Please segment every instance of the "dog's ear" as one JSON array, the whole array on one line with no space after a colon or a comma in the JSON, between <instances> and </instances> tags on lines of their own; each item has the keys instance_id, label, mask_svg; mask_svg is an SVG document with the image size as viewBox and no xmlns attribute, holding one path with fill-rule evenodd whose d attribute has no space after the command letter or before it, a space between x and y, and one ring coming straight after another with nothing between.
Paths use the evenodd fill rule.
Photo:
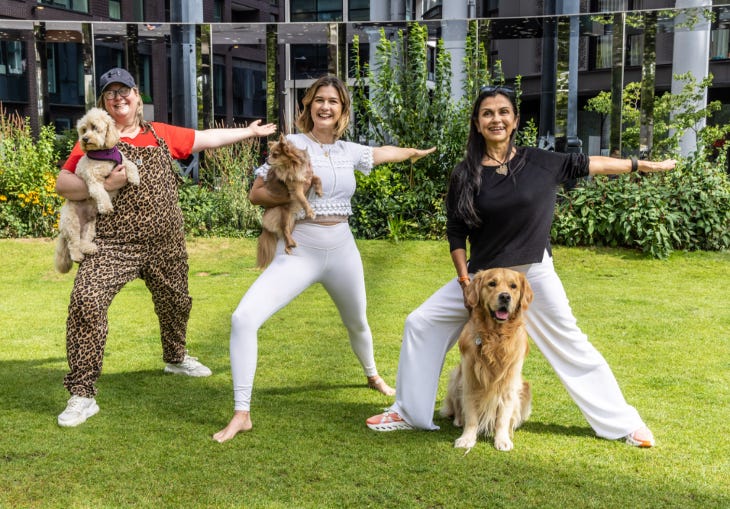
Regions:
<instances>
[{"instance_id":1,"label":"dog's ear","mask_svg":"<svg viewBox=\"0 0 730 509\"><path fill-rule=\"evenodd\" d=\"M475 309L479 305L481 292L482 282L483 278L479 277L475 277L466 288L464 292L466 300L466 302L470 309Z\"/></svg>"},{"instance_id":2,"label":"dog's ear","mask_svg":"<svg viewBox=\"0 0 730 509\"><path fill-rule=\"evenodd\" d=\"M115 146L119 143L120 139L119 133L116 127L113 119L109 115L105 113L105 120L106 127L105 146L107 148L111 148Z\"/></svg>"},{"instance_id":3,"label":"dog's ear","mask_svg":"<svg viewBox=\"0 0 730 509\"><path fill-rule=\"evenodd\" d=\"M519 273L519 275L521 286L521 292L520 307L522 311L526 310L533 299L534 295L530 285L526 277L523 273Z\"/></svg>"}]
</instances>

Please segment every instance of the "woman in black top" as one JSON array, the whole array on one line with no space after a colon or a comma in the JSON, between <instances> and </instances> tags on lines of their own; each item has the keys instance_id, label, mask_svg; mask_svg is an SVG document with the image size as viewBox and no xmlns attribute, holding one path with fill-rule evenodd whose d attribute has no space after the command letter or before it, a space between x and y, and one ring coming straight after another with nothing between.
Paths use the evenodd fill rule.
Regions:
<instances>
[{"instance_id":1,"label":"woman in black top","mask_svg":"<svg viewBox=\"0 0 730 509\"><path fill-rule=\"evenodd\" d=\"M464 303L463 290L470 284L470 276L482 269L508 267L525 274L534 292L534 299L526 315L528 333L545 356L597 435L609 439L625 438L629 444L641 447L653 447L654 438L636 410L626 402L608 364L578 327L561 282L554 270L549 239L558 188L565 182L590 175L667 171L675 167L675 160L653 162L550 152L533 148L516 147L513 142L519 121L513 90L503 87L483 87L474 104L465 158L453 169L447 199L447 235L457 275L408 316L405 325L397 381L396 403L387 411L367 419L370 429L381 431L418 428L431 430L439 428L432 422L438 383L446 354L455 343L469 315ZM469 261L466 252L467 238L471 245Z\"/></svg>"}]
</instances>

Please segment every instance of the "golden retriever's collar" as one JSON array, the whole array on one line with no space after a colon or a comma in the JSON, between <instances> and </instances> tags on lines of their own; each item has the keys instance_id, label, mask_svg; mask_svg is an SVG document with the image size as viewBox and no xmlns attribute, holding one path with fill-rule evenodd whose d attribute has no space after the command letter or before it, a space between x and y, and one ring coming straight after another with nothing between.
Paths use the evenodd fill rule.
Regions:
<instances>
[{"instance_id":1,"label":"golden retriever's collar","mask_svg":"<svg viewBox=\"0 0 730 509\"><path fill-rule=\"evenodd\" d=\"M475 343L477 346L481 346L482 344L482 339L480 335L476 335L475 339Z\"/></svg>"},{"instance_id":2,"label":"golden retriever's collar","mask_svg":"<svg viewBox=\"0 0 730 509\"><path fill-rule=\"evenodd\" d=\"M108 149L88 151L86 154L90 159L106 161L113 161L118 164L122 164L122 155L117 146Z\"/></svg>"}]
</instances>

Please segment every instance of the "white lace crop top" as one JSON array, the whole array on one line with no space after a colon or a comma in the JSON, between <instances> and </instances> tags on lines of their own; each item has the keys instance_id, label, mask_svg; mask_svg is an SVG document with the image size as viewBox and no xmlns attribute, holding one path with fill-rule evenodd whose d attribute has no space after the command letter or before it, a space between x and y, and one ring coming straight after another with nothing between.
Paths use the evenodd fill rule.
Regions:
<instances>
[{"instance_id":1,"label":"white lace crop top","mask_svg":"<svg viewBox=\"0 0 730 509\"><path fill-rule=\"evenodd\" d=\"M289 134L286 138L297 147L308 151L314 174L321 178L323 194L320 198L311 189L307 197L316 215L352 215L351 198L356 188L355 169L366 175L373 169L373 160L372 147L339 140L330 145L320 145L305 134ZM255 176L261 176L265 181L270 166L266 163L255 170ZM303 209L296 218L300 220L304 217Z\"/></svg>"}]
</instances>

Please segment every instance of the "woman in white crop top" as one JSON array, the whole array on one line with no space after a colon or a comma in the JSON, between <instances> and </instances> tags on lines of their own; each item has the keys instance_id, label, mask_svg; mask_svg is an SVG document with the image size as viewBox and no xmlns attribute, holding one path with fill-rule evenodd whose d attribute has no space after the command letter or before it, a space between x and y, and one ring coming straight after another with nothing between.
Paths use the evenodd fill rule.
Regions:
<instances>
[{"instance_id":1,"label":"woman in white crop top","mask_svg":"<svg viewBox=\"0 0 730 509\"><path fill-rule=\"evenodd\" d=\"M372 337L366 315L366 296L362 262L347 221L351 211L350 200L356 188L354 170L367 174L377 164L410 160L415 161L433 152L435 148L425 150L392 146L372 147L339 140L349 124L350 99L345 84L336 76L326 76L316 80L303 99L303 110L296 122L300 134L288 135L289 140L309 153L313 171L322 181L323 193L321 198L310 192L308 198L316 215L316 219L298 221L292 234L298 245L290 255L285 254L283 242L279 242L274 260L250 287L233 313L230 343L231 364L234 394L234 414L228 425L212 436L218 442L230 441L238 432L251 430L250 402L257 361L257 332L266 320L314 283L321 283L335 303L343 323L347 329L351 346L365 373L369 387L391 397L395 392L378 374L374 358ZM264 185L269 165L258 168L249 198L253 204L270 207L285 203L288 199L271 195Z\"/></svg>"}]
</instances>

